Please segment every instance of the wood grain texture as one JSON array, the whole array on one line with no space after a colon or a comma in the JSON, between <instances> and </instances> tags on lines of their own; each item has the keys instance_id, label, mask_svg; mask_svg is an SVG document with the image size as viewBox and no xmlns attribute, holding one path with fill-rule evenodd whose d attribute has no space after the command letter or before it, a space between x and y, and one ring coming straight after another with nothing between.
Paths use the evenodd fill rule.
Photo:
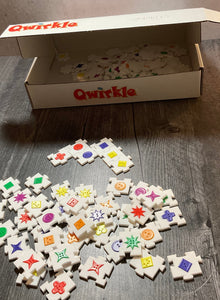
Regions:
<instances>
[{"instance_id":1,"label":"wood grain texture","mask_svg":"<svg viewBox=\"0 0 220 300\"><path fill-rule=\"evenodd\" d=\"M179 202L180 207L188 225L181 228L174 227L169 231L161 233L164 240L151 253L165 258L171 254L183 255L185 251L193 250L203 258L203 275L188 283L173 280L169 268L168 261L166 265L167 269L164 274L159 274L154 281L138 277L126 262L115 266L111 277L108 281L105 289L96 287L93 281L86 282L79 279L78 270L74 272L74 280L77 287L71 295L71 299L128 299L179 299L183 300L194 299L220 299L219 275L220 225L220 185L219 163L220 159L220 103L220 62L219 58L220 48L220 40L202 42L201 46L205 67L203 86L203 95L198 99L179 100L86 107L51 109L32 111L23 83L26 74L31 64L31 60L23 60L17 57L0 57L0 146L1 178L12 176L19 179L23 185L25 178L39 172L46 173L54 184L68 179L73 188L81 183L94 185L99 195L104 194L109 178L115 174L98 158L91 165L81 166L72 159L65 166L53 167L46 158L47 155L79 138L86 138L90 144L104 137L111 137L116 145L120 145L126 154L131 154L135 165L128 174L119 176L119 178L130 178L136 183L140 180L153 184L158 184L164 188L172 188ZM24 284L20 287L15 285L16 273L12 263L9 263L1 246L0 251L0 300L13 299L46 299L39 289L28 289ZM104 255L104 251L91 244L81 250L82 263L90 255ZM115 200L121 203L130 201L126 196ZM6 218L14 219L14 213L7 211ZM44 192L49 196L50 188Z\"/></svg>"}]
</instances>

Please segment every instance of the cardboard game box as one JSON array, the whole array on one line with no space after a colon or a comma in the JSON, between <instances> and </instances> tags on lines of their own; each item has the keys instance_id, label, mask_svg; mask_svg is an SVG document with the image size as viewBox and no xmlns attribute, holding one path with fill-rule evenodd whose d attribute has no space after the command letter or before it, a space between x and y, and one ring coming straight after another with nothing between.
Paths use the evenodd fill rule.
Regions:
<instances>
[{"instance_id":1,"label":"cardboard game box","mask_svg":"<svg viewBox=\"0 0 220 300\"><path fill-rule=\"evenodd\" d=\"M33 109L44 108L121 103L159 100L192 98L199 97L201 93L203 64L199 46L201 39L201 22L208 21L220 23L220 12L202 8L177 10L123 15L92 18L10 25L2 34L0 38L16 38L21 56L25 58L35 57L26 79L25 84ZM121 53L125 53L127 48L132 49L138 45L146 45L144 44L157 46L180 45L187 49L187 53L190 64L190 69L178 72L158 73L150 73L146 76L132 73L136 76L101 76L97 79L88 77L73 81L71 74L65 74L59 71L66 68L72 69L71 64L77 66L77 62L86 61L93 55L102 57L110 49L118 48ZM102 67L111 71L111 66ZM71 63L68 68L68 58ZM94 63L90 58L92 67ZM165 58L159 58L160 62Z\"/></svg>"}]
</instances>

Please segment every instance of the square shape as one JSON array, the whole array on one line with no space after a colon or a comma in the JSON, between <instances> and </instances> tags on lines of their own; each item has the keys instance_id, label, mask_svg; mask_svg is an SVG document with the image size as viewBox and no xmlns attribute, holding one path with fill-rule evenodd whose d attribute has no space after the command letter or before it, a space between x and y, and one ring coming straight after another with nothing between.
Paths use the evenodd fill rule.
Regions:
<instances>
[{"instance_id":1,"label":"square shape","mask_svg":"<svg viewBox=\"0 0 220 300\"><path fill-rule=\"evenodd\" d=\"M189 271L192 265L192 263L183 258L179 266L178 267L187 272Z\"/></svg>"},{"instance_id":2,"label":"square shape","mask_svg":"<svg viewBox=\"0 0 220 300\"><path fill-rule=\"evenodd\" d=\"M81 229L85 224L83 220L81 219L78 220L78 221L74 223L74 227L75 226L77 230Z\"/></svg>"},{"instance_id":3,"label":"square shape","mask_svg":"<svg viewBox=\"0 0 220 300\"><path fill-rule=\"evenodd\" d=\"M67 203L69 206L74 207L79 201L76 199L75 198L71 198Z\"/></svg>"},{"instance_id":4,"label":"square shape","mask_svg":"<svg viewBox=\"0 0 220 300\"><path fill-rule=\"evenodd\" d=\"M103 142L103 143L99 145L102 149L104 149L108 147L108 144L105 142Z\"/></svg>"},{"instance_id":5,"label":"square shape","mask_svg":"<svg viewBox=\"0 0 220 300\"><path fill-rule=\"evenodd\" d=\"M37 208L41 208L41 201L32 201L31 204L31 208L33 209Z\"/></svg>"},{"instance_id":6,"label":"square shape","mask_svg":"<svg viewBox=\"0 0 220 300\"><path fill-rule=\"evenodd\" d=\"M118 161L118 167L126 167L127 163L126 161Z\"/></svg>"},{"instance_id":7,"label":"square shape","mask_svg":"<svg viewBox=\"0 0 220 300\"><path fill-rule=\"evenodd\" d=\"M145 257L141 258L141 262L142 268L146 268L154 266L153 265L152 257L150 255L149 257Z\"/></svg>"},{"instance_id":8,"label":"square shape","mask_svg":"<svg viewBox=\"0 0 220 300\"><path fill-rule=\"evenodd\" d=\"M5 189L7 190L14 186L14 185L10 180L8 183L4 185Z\"/></svg>"},{"instance_id":9,"label":"square shape","mask_svg":"<svg viewBox=\"0 0 220 300\"><path fill-rule=\"evenodd\" d=\"M41 184L43 180L43 177L38 177L34 179L34 184Z\"/></svg>"},{"instance_id":10,"label":"square shape","mask_svg":"<svg viewBox=\"0 0 220 300\"><path fill-rule=\"evenodd\" d=\"M44 242L44 245L47 246L53 244L54 244L54 236L52 235L48 236L43 238Z\"/></svg>"},{"instance_id":11,"label":"square shape","mask_svg":"<svg viewBox=\"0 0 220 300\"><path fill-rule=\"evenodd\" d=\"M113 152L108 153L108 156L111 158L113 158L118 155L117 154L115 151L111 151Z\"/></svg>"}]
</instances>

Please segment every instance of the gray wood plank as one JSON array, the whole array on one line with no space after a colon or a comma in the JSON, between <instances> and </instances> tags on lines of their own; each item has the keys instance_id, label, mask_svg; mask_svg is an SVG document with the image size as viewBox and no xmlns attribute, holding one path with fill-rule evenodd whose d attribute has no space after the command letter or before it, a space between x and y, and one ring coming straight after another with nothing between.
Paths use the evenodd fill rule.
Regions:
<instances>
[{"instance_id":1,"label":"gray wood plank","mask_svg":"<svg viewBox=\"0 0 220 300\"><path fill-rule=\"evenodd\" d=\"M27 177L38 172L46 173L54 184L68 179L73 188L81 183L94 184L99 195L104 194L109 178L115 174L98 158L93 164L82 167L73 159L63 166L53 167L46 158L47 155L79 138L86 138L90 144L106 136L113 139L116 145L120 145L126 154L131 154L135 165L127 174L117 176L121 178L130 177L136 184L140 179L152 184L158 184L165 188L172 188L179 202L180 207L188 225L181 228L174 227L169 231L161 233L164 240L151 252L165 257L171 254L183 255L185 251L195 250L204 260L202 267L203 275L188 283L173 280L170 273L168 262L166 261L167 272L158 275L154 281L138 277L126 262L115 266L111 277L108 281L105 289L96 287L93 281L86 282L79 279L77 270L73 273L77 287L71 295L71 299L131 299L135 298L160 299L220 299L219 284L219 249L220 245L219 228L220 224L219 213L219 151L220 147L219 136L220 129L219 114L220 107L218 102L220 94L219 85L219 41L207 41L202 43L202 49L205 66L203 93L200 99L195 99L112 105L88 107L68 108L32 111L22 82L32 62L15 57L0 58L0 106L0 148L1 178L16 177L23 183ZM29 289L23 285L19 287L15 285L16 273L12 264L8 261L1 246L0 251L0 261L2 265L0 269L0 299L46 299L39 289ZM82 249L81 254L83 264L89 255L104 255L104 250L91 245ZM121 203L131 201L125 196L115 200ZM15 214L7 211L6 218L14 218ZM49 189L43 192L49 196Z\"/></svg>"}]
</instances>

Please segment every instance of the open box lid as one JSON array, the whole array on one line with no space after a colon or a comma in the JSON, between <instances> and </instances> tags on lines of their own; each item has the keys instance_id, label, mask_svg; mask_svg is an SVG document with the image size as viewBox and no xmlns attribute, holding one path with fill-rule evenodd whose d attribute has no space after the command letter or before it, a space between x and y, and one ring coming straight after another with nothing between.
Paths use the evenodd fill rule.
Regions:
<instances>
[{"instance_id":1,"label":"open box lid","mask_svg":"<svg viewBox=\"0 0 220 300\"><path fill-rule=\"evenodd\" d=\"M52 55L58 52L62 52L69 51L70 49L79 53L86 52L100 48L104 49L120 46L127 46L140 40L140 36L151 43L166 42L179 42L200 43L201 39L201 22L209 21L220 23L220 12L203 8L195 8L193 9L185 9L122 15L80 19L22 24L10 25L2 34L0 38L16 38L21 54L24 58L31 57Z\"/></svg>"}]
</instances>

